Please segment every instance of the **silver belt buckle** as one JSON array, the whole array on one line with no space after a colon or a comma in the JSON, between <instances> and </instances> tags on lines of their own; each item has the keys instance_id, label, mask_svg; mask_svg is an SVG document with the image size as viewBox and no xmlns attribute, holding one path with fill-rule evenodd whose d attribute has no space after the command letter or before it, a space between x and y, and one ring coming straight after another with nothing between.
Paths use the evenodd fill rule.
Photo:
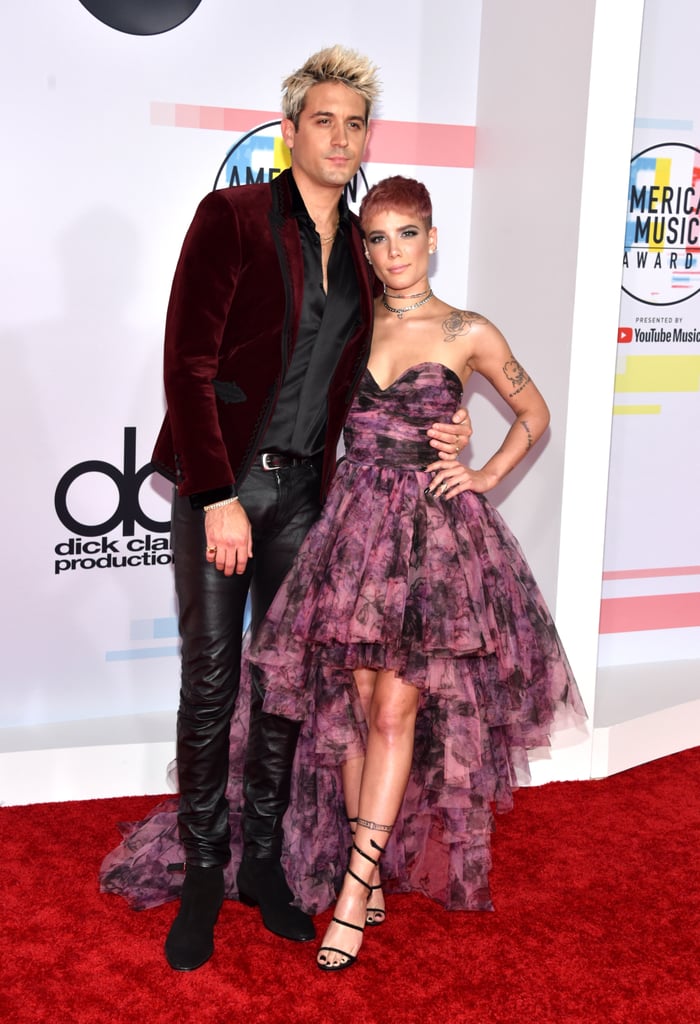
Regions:
<instances>
[{"instance_id":1,"label":"silver belt buckle","mask_svg":"<svg viewBox=\"0 0 700 1024\"><path fill-rule=\"evenodd\" d=\"M269 461L274 458L274 453L264 452L261 456L261 463L263 470L268 471L274 470L277 467Z\"/></svg>"}]
</instances>

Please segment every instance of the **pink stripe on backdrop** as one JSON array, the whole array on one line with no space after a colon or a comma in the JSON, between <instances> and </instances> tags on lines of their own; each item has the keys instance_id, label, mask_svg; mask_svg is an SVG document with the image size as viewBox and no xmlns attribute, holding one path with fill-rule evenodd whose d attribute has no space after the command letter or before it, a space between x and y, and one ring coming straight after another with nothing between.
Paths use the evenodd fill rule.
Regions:
<instances>
[{"instance_id":1,"label":"pink stripe on backdrop","mask_svg":"<svg viewBox=\"0 0 700 1024\"><path fill-rule=\"evenodd\" d=\"M690 575L700 575L700 566L682 566L680 567L671 567L659 568L622 570L605 572L603 574L603 580L642 579L651 578Z\"/></svg>"},{"instance_id":2,"label":"pink stripe on backdrop","mask_svg":"<svg viewBox=\"0 0 700 1024\"><path fill-rule=\"evenodd\" d=\"M371 133L367 158L369 162L472 168L474 164L475 134L474 126L376 120L371 123ZM155 125L241 132L249 131L266 122L278 120L281 116L279 112L156 102L152 102L150 121Z\"/></svg>"},{"instance_id":3,"label":"pink stripe on backdrop","mask_svg":"<svg viewBox=\"0 0 700 1024\"><path fill-rule=\"evenodd\" d=\"M281 113L272 111L250 110L158 102L152 102L150 106L150 124L171 127L183 127L245 132L261 124L271 121L279 120Z\"/></svg>"},{"instance_id":4,"label":"pink stripe on backdrop","mask_svg":"<svg viewBox=\"0 0 700 1024\"><path fill-rule=\"evenodd\" d=\"M700 593L689 593L605 599L601 602L601 611L599 633L603 634L664 629L696 627L700 625Z\"/></svg>"},{"instance_id":5,"label":"pink stripe on backdrop","mask_svg":"<svg viewBox=\"0 0 700 1024\"><path fill-rule=\"evenodd\" d=\"M372 123L367 159L374 162L472 168L474 164L475 127L469 126L384 121L379 120Z\"/></svg>"}]
</instances>

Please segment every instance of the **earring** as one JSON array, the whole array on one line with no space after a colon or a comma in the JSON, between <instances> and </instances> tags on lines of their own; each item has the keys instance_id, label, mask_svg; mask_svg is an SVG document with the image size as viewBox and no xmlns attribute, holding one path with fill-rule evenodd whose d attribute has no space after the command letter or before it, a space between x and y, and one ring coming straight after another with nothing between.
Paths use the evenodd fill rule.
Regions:
<instances>
[{"instance_id":1,"label":"earring","mask_svg":"<svg viewBox=\"0 0 700 1024\"><path fill-rule=\"evenodd\" d=\"M365 257L369 264L371 265L372 261L369 253L365 248L364 253Z\"/></svg>"}]
</instances>

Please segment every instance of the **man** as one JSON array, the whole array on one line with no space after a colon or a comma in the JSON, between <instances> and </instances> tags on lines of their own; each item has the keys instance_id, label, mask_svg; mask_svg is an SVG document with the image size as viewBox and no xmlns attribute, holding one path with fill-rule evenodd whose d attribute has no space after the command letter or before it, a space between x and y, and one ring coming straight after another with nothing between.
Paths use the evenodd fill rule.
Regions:
<instances>
[{"instance_id":1,"label":"man","mask_svg":"<svg viewBox=\"0 0 700 1024\"><path fill-rule=\"evenodd\" d=\"M229 726L239 686L243 616L249 589L255 632L317 513L333 473L341 428L368 355L375 283L364 257L358 224L343 199L343 189L358 169L367 143L369 114L379 91L375 68L361 55L336 45L314 55L284 82L282 135L292 154L292 167L270 183L215 191L202 201L186 236L174 280L166 323L165 354L166 417L154 451L154 463L177 484L172 525L182 653L182 678L177 737L177 758L180 789L179 828L187 857L180 909L165 943L166 960L176 970L195 970L213 954L213 930L224 896L223 868L230 858L227 785ZM241 899L260 906L266 928L298 942L315 937L311 919L295 906L281 867L282 828L299 725L262 712L262 695L254 677L245 784L244 847L237 883ZM471 429L447 424L432 432L438 451L453 454L468 440Z\"/></svg>"}]
</instances>

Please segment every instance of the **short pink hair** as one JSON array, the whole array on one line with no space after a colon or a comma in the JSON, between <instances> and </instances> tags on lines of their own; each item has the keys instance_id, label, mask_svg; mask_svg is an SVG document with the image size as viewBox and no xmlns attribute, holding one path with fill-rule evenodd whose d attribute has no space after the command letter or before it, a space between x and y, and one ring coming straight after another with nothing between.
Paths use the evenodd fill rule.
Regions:
<instances>
[{"instance_id":1,"label":"short pink hair","mask_svg":"<svg viewBox=\"0 0 700 1024\"><path fill-rule=\"evenodd\" d=\"M359 215L363 228L371 217L380 212L391 210L412 211L423 221L428 229L432 226L432 203L427 188L419 181L398 175L385 178L371 188L365 196L360 207Z\"/></svg>"}]
</instances>

